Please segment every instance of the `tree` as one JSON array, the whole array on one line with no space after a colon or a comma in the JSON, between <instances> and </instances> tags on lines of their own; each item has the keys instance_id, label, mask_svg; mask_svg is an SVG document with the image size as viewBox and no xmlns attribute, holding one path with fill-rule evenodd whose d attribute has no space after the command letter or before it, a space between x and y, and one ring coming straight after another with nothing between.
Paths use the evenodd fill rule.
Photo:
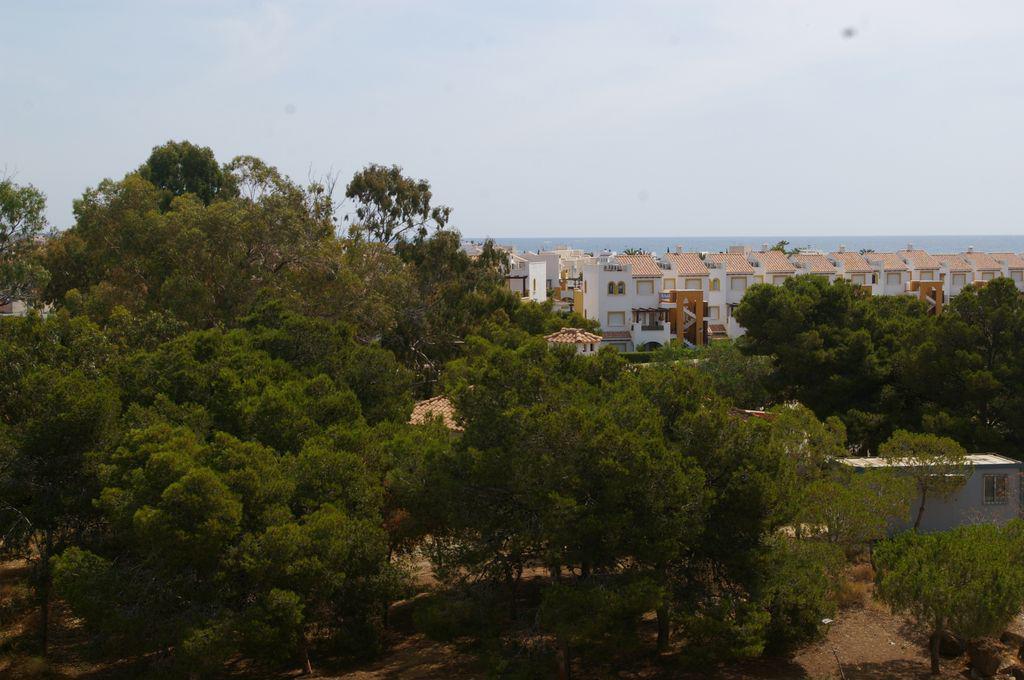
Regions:
<instances>
[{"instance_id":1,"label":"tree","mask_svg":"<svg viewBox=\"0 0 1024 680\"><path fill-rule=\"evenodd\" d=\"M179 142L171 140L162 145L154 147L148 159L137 170L138 174L163 192L162 208L166 210L174 197L190 193L194 195L207 205L231 190L229 180L218 163L210 147L201 147L185 140Z\"/></svg>"},{"instance_id":2,"label":"tree","mask_svg":"<svg viewBox=\"0 0 1024 680\"><path fill-rule=\"evenodd\" d=\"M929 630L929 646L932 674L939 674L939 647L942 634L949 629L967 638L998 633L1018 614L1024 602L1024 575L1019 568L1018 561L1021 549L1019 520L1006 527L984 524L960 527L949 531L926 534L907 532L878 546L874 553L877 569L877 595L897 612L909 614Z\"/></svg>"},{"instance_id":3,"label":"tree","mask_svg":"<svg viewBox=\"0 0 1024 680\"><path fill-rule=\"evenodd\" d=\"M36 556L36 589L40 605L40 638L43 655L47 651L51 589L51 559L68 545L79 541L90 528L95 515L91 503L95 492L85 455L95 448L105 445L113 433L120 407L116 389L108 379L93 380L80 371L40 366L25 374L17 383L18 399L7 402L4 415L9 422L12 451L0 478L0 498L4 498L2 510L6 519L3 545L4 551L18 551L28 557Z\"/></svg>"},{"instance_id":4,"label":"tree","mask_svg":"<svg viewBox=\"0 0 1024 680\"><path fill-rule=\"evenodd\" d=\"M403 175L402 167L395 165L389 167L373 164L357 172L346 188L346 197L355 201L355 216L351 228L353 234L389 245L412 237L421 240L427 237L431 230L441 230L447 225L451 212L447 206L431 206L432 194L429 183L425 180L414 180Z\"/></svg>"},{"instance_id":5,"label":"tree","mask_svg":"<svg viewBox=\"0 0 1024 680\"><path fill-rule=\"evenodd\" d=\"M929 496L946 497L964 484L972 472L964 448L952 439L929 434L911 433L900 429L879 448L879 454L886 459L890 465L906 470L913 480L919 503L913 526L915 530L919 529L925 510L926 502Z\"/></svg>"},{"instance_id":6,"label":"tree","mask_svg":"<svg viewBox=\"0 0 1024 680\"><path fill-rule=\"evenodd\" d=\"M34 256L38 245L38 239L46 227L45 210L45 196L37 189L31 185L20 186L7 177L0 177L0 306L15 300L33 301L45 286L48 279L48 273L36 260Z\"/></svg>"},{"instance_id":7,"label":"tree","mask_svg":"<svg viewBox=\"0 0 1024 680\"><path fill-rule=\"evenodd\" d=\"M911 479L889 469L873 470L857 473L841 467L827 477L812 482L801 491L801 522L811 526L823 528L828 541L839 545L849 554L887 536L895 524L909 520L909 509L913 499L914 487Z\"/></svg>"}]
</instances>

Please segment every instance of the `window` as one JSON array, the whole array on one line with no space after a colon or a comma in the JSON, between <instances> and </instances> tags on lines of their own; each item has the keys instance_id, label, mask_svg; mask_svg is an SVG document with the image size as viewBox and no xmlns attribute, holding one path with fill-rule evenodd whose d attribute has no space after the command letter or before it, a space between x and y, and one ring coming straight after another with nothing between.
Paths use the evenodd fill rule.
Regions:
<instances>
[{"instance_id":1,"label":"window","mask_svg":"<svg viewBox=\"0 0 1024 680\"><path fill-rule=\"evenodd\" d=\"M662 288L664 290L672 290L676 288L676 279L670 277L668 278L664 278Z\"/></svg>"},{"instance_id":2,"label":"window","mask_svg":"<svg viewBox=\"0 0 1024 680\"><path fill-rule=\"evenodd\" d=\"M764 276L762 275L756 275L754 278L754 283L757 284L764 283Z\"/></svg>"},{"instance_id":3,"label":"window","mask_svg":"<svg viewBox=\"0 0 1024 680\"><path fill-rule=\"evenodd\" d=\"M901 284L901 274L898 272L891 272L886 274L886 285L891 286L895 285L897 286Z\"/></svg>"},{"instance_id":4,"label":"window","mask_svg":"<svg viewBox=\"0 0 1024 680\"><path fill-rule=\"evenodd\" d=\"M730 290L735 291L744 291L747 286L747 281L745 277L730 277Z\"/></svg>"},{"instance_id":5,"label":"window","mask_svg":"<svg viewBox=\"0 0 1024 680\"><path fill-rule=\"evenodd\" d=\"M710 290L715 291L720 290L720 279L710 279Z\"/></svg>"},{"instance_id":6,"label":"window","mask_svg":"<svg viewBox=\"0 0 1024 680\"><path fill-rule=\"evenodd\" d=\"M1005 504L1008 502L1009 490L1009 484L1008 475L1004 474L987 474L983 476L984 490L984 504Z\"/></svg>"},{"instance_id":7,"label":"window","mask_svg":"<svg viewBox=\"0 0 1024 680\"><path fill-rule=\"evenodd\" d=\"M609 282L608 285L608 294L611 295L615 295L616 293L616 287L615 282Z\"/></svg>"},{"instance_id":8,"label":"window","mask_svg":"<svg viewBox=\"0 0 1024 680\"><path fill-rule=\"evenodd\" d=\"M994 277L994 273L992 272L983 272L982 275L981 279L984 281L991 281Z\"/></svg>"},{"instance_id":9,"label":"window","mask_svg":"<svg viewBox=\"0 0 1024 680\"><path fill-rule=\"evenodd\" d=\"M719 318L720 310L719 306L709 306L707 309L707 316L709 320L718 320Z\"/></svg>"},{"instance_id":10,"label":"window","mask_svg":"<svg viewBox=\"0 0 1024 680\"><path fill-rule=\"evenodd\" d=\"M653 279L641 279L636 281L636 291L638 295L649 295L655 293Z\"/></svg>"},{"instance_id":11,"label":"window","mask_svg":"<svg viewBox=\"0 0 1024 680\"><path fill-rule=\"evenodd\" d=\"M1024 281L1024 271L1016 270L1010 272L1011 280L1018 282Z\"/></svg>"},{"instance_id":12,"label":"window","mask_svg":"<svg viewBox=\"0 0 1024 680\"><path fill-rule=\"evenodd\" d=\"M700 278L686 278L684 284L684 288L687 290L703 290L702 281Z\"/></svg>"},{"instance_id":13,"label":"window","mask_svg":"<svg viewBox=\"0 0 1024 680\"><path fill-rule=\"evenodd\" d=\"M608 312L607 317L609 327L623 327L625 324L625 311L620 311L618 312Z\"/></svg>"},{"instance_id":14,"label":"window","mask_svg":"<svg viewBox=\"0 0 1024 680\"><path fill-rule=\"evenodd\" d=\"M925 281L931 281L935 280L935 272L931 270L922 270L920 273L920 280Z\"/></svg>"},{"instance_id":15,"label":"window","mask_svg":"<svg viewBox=\"0 0 1024 680\"><path fill-rule=\"evenodd\" d=\"M787 275L774 275L772 279L773 285L782 285L785 281L787 279Z\"/></svg>"},{"instance_id":16,"label":"window","mask_svg":"<svg viewBox=\"0 0 1024 680\"><path fill-rule=\"evenodd\" d=\"M531 279L531 284L532 292L536 294L537 286L537 280L535 279Z\"/></svg>"},{"instance_id":17,"label":"window","mask_svg":"<svg viewBox=\"0 0 1024 680\"><path fill-rule=\"evenodd\" d=\"M592 352L594 351L594 343L590 343L589 346L589 351Z\"/></svg>"},{"instance_id":18,"label":"window","mask_svg":"<svg viewBox=\"0 0 1024 680\"><path fill-rule=\"evenodd\" d=\"M851 274L851 283L858 285L865 285L865 274Z\"/></svg>"},{"instance_id":19,"label":"window","mask_svg":"<svg viewBox=\"0 0 1024 680\"><path fill-rule=\"evenodd\" d=\"M966 274L962 273L954 273L952 276L952 286L964 286L966 283Z\"/></svg>"}]
</instances>

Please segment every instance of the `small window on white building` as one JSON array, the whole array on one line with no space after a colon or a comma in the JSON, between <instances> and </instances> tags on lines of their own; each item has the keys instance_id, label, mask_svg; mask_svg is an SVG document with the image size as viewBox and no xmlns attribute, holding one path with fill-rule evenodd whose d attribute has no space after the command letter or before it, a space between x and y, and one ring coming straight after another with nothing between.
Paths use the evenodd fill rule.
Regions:
<instances>
[{"instance_id":1,"label":"small window on white building","mask_svg":"<svg viewBox=\"0 0 1024 680\"><path fill-rule=\"evenodd\" d=\"M755 284L759 284L764 283L764 276L762 275L755 275L754 278L754 282Z\"/></svg>"},{"instance_id":2,"label":"small window on white building","mask_svg":"<svg viewBox=\"0 0 1024 680\"><path fill-rule=\"evenodd\" d=\"M710 279L710 290L715 291L720 290L720 279Z\"/></svg>"},{"instance_id":3,"label":"small window on white building","mask_svg":"<svg viewBox=\"0 0 1024 680\"><path fill-rule=\"evenodd\" d=\"M981 280L985 281L989 281L993 280L994 276L994 272L983 272L982 275Z\"/></svg>"},{"instance_id":4,"label":"small window on white building","mask_svg":"<svg viewBox=\"0 0 1024 680\"><path fill-rule=\"evenodd\" d=\"M709 306L707 312L707 316L709 320L719 320L720 310L719 306Z\"/></svg>"},{"instance_id":5,"label":"small window on white building","mask_svg":"<svg viewBox=\"0 0 1024 680\"><path fill-rule=\"evenodd\" d=\"M866 280L864 274L852 274L850 279L852 284L857 285L864 285Z\"/></svg>"},{"instance_id":6,"label":"small window on white building","mask_svg":"<svg viewBox=\"0 0 1024 680\"><path fill-rule=\"evenodd\" d=\"M886 286L897 286L901 284L901 274L898 272L890 272L886 274Z\"/></svg>"},{"instance_id":7,"label":"small window on white building","mask_svg":"<svg viewBox=\"0 0 1024 680\"><path fill-rule=\"evenodd\" d=\"M676 288L676 279L671 277L667 277L663 279L662 290L672 290Z\"/></svg>"},{"instance_id":8,"label":"small window on white building","mask_svg":"<svg viewBox=\"0 0 1024 680\"><path fill-rule=\"evenodd\" d=\"M607 287L609 296L610 295L614 295L616 290L616 287L614 282L609 282Z\"/></svg>"},{"instance_id":9,"label":"small window on white building","mask_svg":"<svg viewBox=\"0 0 1024 680\"><path fill-rule=\"evenodd\" d=\"M962 273L953 273L952 278L952 286L964 286L966 283L966 274Z\"/></svg>"},{"instance_id":10,"label":"small window on white building","mask_svg":"<svg viewBox=\"0 0 1024 680\"><path fill-rule=\"evenodd\" d=\"M654 293L654 281L651 279L641 279L637 281L636 285L637 295L649 295Z\"/></svg>"},{"instance_id":11,"label":"small window on white building","mask_svg":"<svg viewBox=\"0 0 1024 680\"><path fill-rule=\"evenodd\" d=\"M625 283L620 281L617 285L617 294L622 295L624 295L626 291L625 290Z\"/></svg>"},{"instance_id":12,"label":"small window on white building","mask_svg":"<svg viewBox=\"0 0 1024 680\"><path fill-rule=\"evenodd\" d=\"M1019 270L1015 270L1010 272L1010 276L1013 281L1018 282L1024 281L1024 271Z\"/></svg>"},{"instance_id":13,"label":"small window on white building","mask_svg":"<svg viewBox=\"0 0 1024 680\"><path fill-rule=\"evenodd\" d=\"M984 504L1007 504L1009 495L1009 479L1007 474L987 474L983 476L984 490Z\"/></svg>"},{"instance_id":14,"label":"small window on white building","mask_svg":"<svg viewBox=\"0 0 1024 680\"><path fill-rule=\"evenodd\" d=\"M785 281L787 279L787 275L774 275L772 279L773 285L782 285Z\"/></svg>"},{"instance_id":15,"label":"small window on white building","mask_svg":"<svg viewBox=\"0 0 1024 680\"><path fill-rule=\"evenodd\" d=\"M746 277L730 277L730 289L733 291L744 291L747 286L747 281Z\"/></svg>"},{"instance_id":16,"label":"small window on white building","mask_svg":"<svg viewBox=\"0 0 1024 680\"><path fill-rule=\"evenodd\" d=\"M702 279L698 278L685 278L684 288L687 290L703 290Z\"/></svg>"},{"instance_id":17,"label":"small window on white building","mask_svg":"<svg viewBox=\"0 0 1024 680\"><path fill-rule=\"evenodd\" d=\"M920 273L920 280L925 281L931 281L935 280L935 272L932 270L922 270Z\"/></svg>"},{"instance_id":18,"label":"small window on white building","mask_svg":"<svg viewBox=\"0 0 1024 680\"><path fill-rule=\"evenodd\" d=\"M625 312L620 311L618 312L608 312L607 317L609 327L623 327L625 324Z\"/></svg>"}]
</instances>

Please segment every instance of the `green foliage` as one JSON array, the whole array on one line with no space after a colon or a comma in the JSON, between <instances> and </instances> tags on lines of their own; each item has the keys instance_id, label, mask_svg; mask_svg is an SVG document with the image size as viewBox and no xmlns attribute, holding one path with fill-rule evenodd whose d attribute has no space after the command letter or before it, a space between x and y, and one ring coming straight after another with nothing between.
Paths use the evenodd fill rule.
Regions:
<instances>
[{"instance_id":1,"label":"green foliage","mask_svg":"<svg viewBox=\"0 0 1024 680\"><path fill-rule=\"evenodd\" d=\"M1019 612L1024 602L1024 575L1018 565L1021 548L1022 528L1018 519L1005 528L984 524L965 526L948 531L925 534L908 531L876 548L874 558L877 569L877 595L897 612L909 614L931 632L933 641L945 630L952 630L967 638L998 634ZM938 671L938 644L932 644L933 673Z\"/></svg>"},{"instance_id":2,"label":"green foliage","mask_svg":"<svg viewBox=\"0 0 1024 680\"><path fill-rule=\"evenodd\" d=\"M38 238L46 227L45 212L45 196L32 185L17 185L10 178L0 177L0 306L13 300L34 301L49 279L49 274L39 262L36 256Z\"/></svg>"},{"instance_id":3,"label":"green foliage","mask_svg":"<svg viewBox=\"0 0 1024 680\"><path fill-rule=\"evenodd\" d=\"M856 473L841 467L828 477L816 480L805 487L801 493L801 521L809 525L811 532L823 527L829 541L842 547L849 554L887 536L892 529L908 521L915 491L912 479L888 469L874 470Z\"/></svg>"},{"instance_id":4,"label":"green foliage","mask_svg":"<svg viewBox=\"0 0 1024 680\"><path fill-rule=\"evenodd\" d=\"M448 221L452 210L446 206L431 206L432 193L426 180L413 180L404 176L401 167L394 165L390 167L373 164L356 173L346 188L346 197L355 201L355 219L352 225L353 233L390 245L411 235L415 239L424 239L432 228L436 230L443 229Z\"/></svg>"},{"instance_id":5,"label":"green foliage","mask_svg":"<svg viewBox=\"0 0 1024 680\"><path fill-rule=\"evenodd\" d=\"M879 448L879 453L891 463L905 469L912 480L920 503L913 526L916 530L922 521L927 500L931 497L945 498L961 487L971 475L971 469L965 449L953 439L924 433L911 433L900 429Z\"/></svg>"},{"instance_id":6,"label":"green foliage","mask_svg":"<svg viewBox=\"0 0 1024 680\"><path fill-rule=\"evenodd\" d=\"M206 205L230 190L227 178L209 147L200 147L187 141L169 141L163 145L154 147L148 159L137 171L139 175L164 192L163 204L164 210L168 207L174 197L190 194L197 196Z\"/></svg>"}]
</instances>

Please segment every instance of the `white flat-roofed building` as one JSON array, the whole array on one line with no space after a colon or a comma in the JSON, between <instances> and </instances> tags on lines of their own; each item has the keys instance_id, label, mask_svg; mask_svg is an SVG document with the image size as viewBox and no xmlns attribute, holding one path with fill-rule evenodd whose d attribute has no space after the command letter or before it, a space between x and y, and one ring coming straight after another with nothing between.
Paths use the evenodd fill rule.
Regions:
<instances>
[{"instance_id":1,"label":"white flat-roofed building","mask_svg":"<svg viewBox=\"0 0 1024 680\"><path fill-rule=\"evenodd\" d=\"M925 508L920 527L921 531L942 531L963 525L985 523L1005 524L1011 520L1022 516L1021 493L1021 462L995 453L969 454L967 460L966 478L962 487L945 497L930 497L926 499ZM840 458L835 461L859 471L887 468L897 470L908 470L912 464L879 457L863 458ZM912 503L905 521L893 528L906 529L913 525L920 502L918 497Z\"/></svg>"}]
</instances>

